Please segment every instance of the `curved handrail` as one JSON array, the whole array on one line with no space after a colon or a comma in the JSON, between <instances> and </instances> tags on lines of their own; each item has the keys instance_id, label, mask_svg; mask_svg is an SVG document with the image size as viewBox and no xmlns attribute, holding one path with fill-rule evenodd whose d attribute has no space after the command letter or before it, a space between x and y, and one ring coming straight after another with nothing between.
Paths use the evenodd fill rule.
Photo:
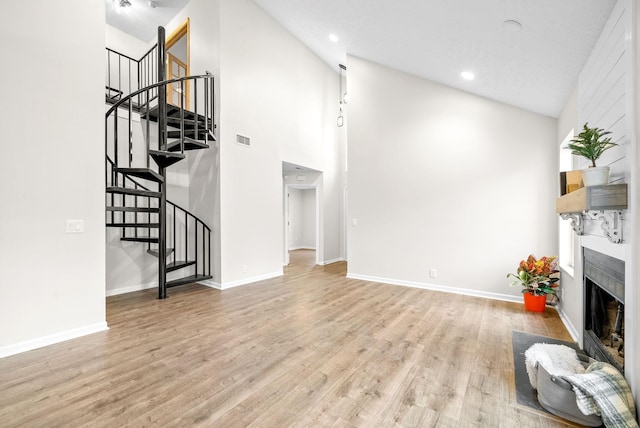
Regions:
<instances>
[{"instance_id":1,"label":"curved handrail","mask_svg":"<svg viewBox=\"0 0 640 428\"><path fill-rule=\"evenodd\" d=\"M174 124L170 126L180 128L180 152L184 154L185 134L185 113L194 114L199 117L204 117L205 121L201 129L215 134L214 75L207 71L206 74L190 76L161 81L135 91L121 98L110 107L105 114L107 122L112 121L114 133L111 137L106 132L105 136L106 154L112 153L115 165L122 166L119 157L120 140L118 131L120 119L118 114L114 114L121 108L128 110L127 122L124 126L129 128L128 137L123 137L128 143L128 162L130 168L133 159L132 120L134 109L135 99L142 97L145 101L135 107L135 111L143 115L149 115L157 108L157 112L152 115L157 115L158 141L158 150L163 150L167 142L167 133L168 117L163 102L164 96L160 97L168 85L179 85L182 89L188 82L193 81L195 104L192 111L185 109L183 97L180 99L179 112L180 112L179 125ZM151 149L149 120L147 122L145 139L147 154L146 168L149 168L149 150ZM204 104L198 104L198 81L202 82L204 89ZM158 100L157 105L151 108L151 104L154 99ZM199 132L198 121L195 121L195 132Z\"/></svg>"},{"instance_id":2,"label":"curved handrail","mask_svg":"<svg viewBox=\"0 0 640 428\"><path fill-rule=\"evenodd\" d=\"M108 117L123 104L128 100L136 96L153 89L162 86L166 86L173 83L190 80L194 80L204 78L212 79L214 77L211 73L204 74L206 75L188 76L159 82L138 90L130 94L123 98L112 106L106 113L106 117Z\"/></svg>"}]
</instances>

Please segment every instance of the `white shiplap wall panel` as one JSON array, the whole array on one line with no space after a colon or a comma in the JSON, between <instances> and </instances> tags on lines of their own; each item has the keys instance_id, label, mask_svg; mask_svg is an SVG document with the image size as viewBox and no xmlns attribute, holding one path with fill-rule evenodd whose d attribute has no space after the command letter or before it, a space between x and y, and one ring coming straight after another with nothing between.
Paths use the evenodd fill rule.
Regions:
<instances>
[{"instance_id":1,"label":"white shiplap wall panel","mask_svg":"<svg viewBox=\"0 0 640 428\"><path fill-rule=\"evenodd\" d=\"M587 121L591 125L612 131L612 140L620 145L608 151L597 161L599 166L610 165L610 183L628 183L629 209L624 212L622 237L624 241L620 244L612 244L603 235L600 223L587 221L585 225L585 236L580 238L580 245L625 260L625 331L632 333L625 337L625 375L637 400L640 395L640 363L638 331L640 331L639 299L636 290L637 277L634 259L638 241L632 233L638 226L635 213L638 205L636 198L637 172L636 156L637 138L636 109L637 77L636 56L640 39L636 33L639 14L637 0L618 0L599 39L579 77L578 88L578 116L580 127ZM574 167L581 170L587 163L575 158ZM580 273L575 284L567 283L572 285L581 286ZM578 273L582 269L578 262Z\"/></svg>"},{"instance_id":2,"label":"white shiplap wall panel","mask_svg":"<svg viewBox=\"0 0 640 428\"><path fill-rule=\"evenodd\" d=\"M624 44L620 44L620 38L625 34L624 21L625 9L623 4L618 2L604 28L598 41L594 47L591 54L580 75L580 90L583 95L587 95L593 92L592 87L599 86L600 81L597 77L608 73L602 71L607 68L612 64L611 57L616 49L625 49ZM589 102L589 97L585 97L583 101Z\"/></svg>"},{"instance_id":3,"label":"white shiplap wall panel","mask_svg":"<svg viewBox=\"0 0 640 428\"><path fill-rule=\"evenodd\" d=\"M612 132L611 137L619 146L609 150L599 159L598 166L611 166L611 182L624 182L628 169L626 157L629 143L629 133L628 91L631 74L631 53L627 51L626 35L630 32L630 21L626 1L619 1L613 11L598 41L579 76L579 116L581 125L588 122L589 126L603 128ZM589 164L581 158L576 158L576 168L585 168Z\"/></svg>"},{"instance_id":4,"label":"white shiplap wall panel","mask_svg":"<svg viewBox=\"0 0 640 428\"><path fill-rule=\"evenodd\" d=\"M589 114L591 110L598 107L597 101L602 99L615 83L623 79L625 72L624 67L621 67L626 59L625 52L624 33L614 39L616 44L610 47L610 50L606 50L602 52L605 57L599 59L597 63L593 64L593 68L590 72L588 76L581 76L582 81L587 85L582 90L581 99L583 106L587 109L586 113Z\"/></svg>"}]
</instances>

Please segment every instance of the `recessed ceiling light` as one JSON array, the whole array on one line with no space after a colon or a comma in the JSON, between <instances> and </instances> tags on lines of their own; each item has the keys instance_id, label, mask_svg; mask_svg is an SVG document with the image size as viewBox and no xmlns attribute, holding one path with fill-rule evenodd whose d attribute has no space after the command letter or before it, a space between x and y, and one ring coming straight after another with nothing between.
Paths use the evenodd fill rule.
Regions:
<instances>
[{"instance_id":1,"label":"recessed ceiling light","mask_svg":"<svg viewBox=\"0 0 640 428\"><path fill-rule=\"evenodd\" d=\"M522 28L522 24L519 22L515 20L507 20L503 22L503 28L508 31L513 32L519 32Z\"/></svg>"},{"instance_id":2,"label":"recessed ceiling light","mask_svg":"<svg viewBox=\"0 0 640 428\"><path fill-rule=\"evenodd\" d=\"M475 76L472 72L467 71L463 71L460 75L464 80L468 80L469 81L474 80Z\"/></svg>"},{"instance_id":3,"label":"recessed ceiling light","mask_svg":"<svg viewBox=\"0 0 640 428\"><path fill-rule=\"evenodd\" d=\"M339 40L337 35L333 34L331 34L327 37L333 42L337 42Z\"/></svg>"}]
</instances>

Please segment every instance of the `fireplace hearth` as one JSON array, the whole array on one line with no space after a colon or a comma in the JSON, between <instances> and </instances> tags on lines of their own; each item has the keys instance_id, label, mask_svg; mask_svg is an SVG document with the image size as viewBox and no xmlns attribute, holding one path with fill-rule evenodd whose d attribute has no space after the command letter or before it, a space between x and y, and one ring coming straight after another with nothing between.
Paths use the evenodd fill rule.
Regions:
<instances>
[{"instance_id":1,"label":"fireplace hearth","mask_svg":"<svg viewBox=\"0 0 640 428\"><path fill-rule=\"evenodd\" d=\"M608 362L624 373L624 294L625 266L624 261L612 257L587 248L583 248L584 260L584 276L583 280L585 300L584 309L584 350L591 357L600 361Z\"/></svg>"}]
</instances>

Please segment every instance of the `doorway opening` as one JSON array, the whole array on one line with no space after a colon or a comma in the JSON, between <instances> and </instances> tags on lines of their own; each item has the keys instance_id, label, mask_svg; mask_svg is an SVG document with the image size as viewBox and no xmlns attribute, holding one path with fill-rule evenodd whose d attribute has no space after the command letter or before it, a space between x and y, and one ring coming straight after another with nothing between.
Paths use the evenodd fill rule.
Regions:
<instances>
[{"instance_id":1,"label":"doorway opening","mask_svg":"<svg viewBox=\"0 0 640 428\"><path fill-rule=\"evenodd\" d=\"M285 249L286 254L285 265L289 264L291 251L301 250L314 251L316 254L316 264L318 264L318 249L319 245L318 240L319 233L318 210L318 193L316 185L307 185L285 184L286 209L285 216L286 220L285 227Z\"/></svg>"},{"instance_id":2,"label":"doorway opening","mask_svg":"<svg viewBox=\"0 0 640 428\"><path fill-rule=\"evenodd\" d=\"M296 165L283 162L283 181L284 185L283 204L283 265L287 266L290 262L290 251L314 252L313 258L316 265L322 264L321 257L322 252L321 245L320 215L321 209L321 188L322 172Z\"/></svg>"}]
</instances>

